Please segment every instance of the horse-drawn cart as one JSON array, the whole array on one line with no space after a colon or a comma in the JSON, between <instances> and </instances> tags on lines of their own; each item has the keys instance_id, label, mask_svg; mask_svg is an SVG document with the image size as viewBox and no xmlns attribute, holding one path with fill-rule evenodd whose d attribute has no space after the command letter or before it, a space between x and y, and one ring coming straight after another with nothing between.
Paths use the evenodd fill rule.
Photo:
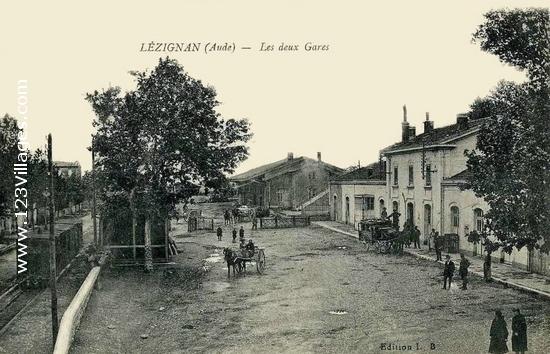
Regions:
<instances>
[{"instance_id":1,"label":"horse-drawn cart","mask_svg":"<svg viewBox=\"0 0 550 354\"><path fill-rule=\"evenodd\" d=\"M233 272L241 273L246 272L246 263L255 263L257 272L262 275L265 270L266 266L266 258L265 253L263 248L255 247L253 252L250 250L243 249L239 249L225 248L223 252L224 254L224 260L226 261L228 269L228 278L230 275L230 269L233 268Z\"/></svg>"},{"instance_id":2,"label":"horse-drawn cart","mask_svg":"<svg viewBox=\"0 0 550 354\"><path fill-rule=\"evenodd\" d=\"M367 252L372 244L373 245L377 253L388 253L394 245L399 245L400 235L399 231L393 228L390 220L376 219L368 219L360 221L359 225L359 240L366 244Z\"/></svg>"}]
</instances>

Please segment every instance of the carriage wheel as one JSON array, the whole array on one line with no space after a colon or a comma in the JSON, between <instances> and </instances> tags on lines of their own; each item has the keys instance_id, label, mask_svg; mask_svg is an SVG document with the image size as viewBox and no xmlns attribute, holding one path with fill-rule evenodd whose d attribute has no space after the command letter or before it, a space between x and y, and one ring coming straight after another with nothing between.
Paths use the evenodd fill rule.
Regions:
<instances>
[{"instance_id":1,"label":"carriage wheel","mask_svg":"<svg viewBox=\"0 0 550 354\"><path fill-rule=\"evenodd\" d=\"M258 257L256 263L257 270L259 274L263 274L264 270L265 272L266 264L266 260L265 255L263 250L259 250L258 253Z\"/></svg>"},{"instance_id":2,"label":"carriage wheel","mask_svg":"<svg viewBox=\"0 0 550 354\"><path fill-rule=\"evenodd\" d=\"M244 261L243 263L242 261L240 262L236 265L236 270L238 274L242 273L245 267Z\"/></svg>"}]
</instances>

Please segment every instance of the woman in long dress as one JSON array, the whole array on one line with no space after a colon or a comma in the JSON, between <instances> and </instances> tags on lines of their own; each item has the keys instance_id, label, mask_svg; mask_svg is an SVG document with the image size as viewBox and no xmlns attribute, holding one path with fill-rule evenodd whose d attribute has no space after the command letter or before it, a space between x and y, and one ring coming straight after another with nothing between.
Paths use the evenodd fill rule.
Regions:
<instances>
[{"instance_id":1,"label":"woman in long dress","mask_svg":"<svg viewBox=\"0 0 550 354\"><path fill-rule=\"evenodd\" d=\"M508 334L507 325L505 319L504 319L500 310L495 311L496 315L492 322L490 330L490 340L489 353L499 354L503 354L508 352L507 342Z\"/></svg>"}]
</instances>

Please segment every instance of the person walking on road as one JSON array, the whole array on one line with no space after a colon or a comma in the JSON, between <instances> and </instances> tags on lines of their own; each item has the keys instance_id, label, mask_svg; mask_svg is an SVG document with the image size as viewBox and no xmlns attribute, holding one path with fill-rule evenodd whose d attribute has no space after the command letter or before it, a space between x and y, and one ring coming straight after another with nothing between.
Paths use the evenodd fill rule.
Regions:
<instances>
[{"instance_id":1,"label":"person walking on road","mask_svg":"<svg viewBox=\"0 0 550 354\"><path fill-rule=\"evenodd\" d=\"M441 253L442 249L442 240L437 231L436 231L434 235L434 246L436 253L436 261L442 261L442 257Z\"/></svg>"},{"instance_id":2,"label":"person walking on road","mask_svg":"<svg viewBox=\"0 0 550 354\"><path fill-rule=\"evenodd\" d=\"M524 354L527 350L527 327L525 317L521 314L519 309L514 309L514 315L512 319L512 350L517 354Z\"/></svg>"},{"instance_id":3,"label":"person walking on road","mask_svg":"<svg viewBox=\"0 0 550 354\"><path fill-rule=\"evenodd\" d=\"M443 273L444 282L443 289L447 289L447 279L448 281L448 285L449 289L451 288L451 284L455 269L455 266L453 261L451 260L449 255L447 255Z\"/></svg>"},{"instance_id":4,"label":"person walking on road","mask_svg":"<svg viewBox=\"0 0 550 354\"><path fill-rule=\"evenodd\" d=\"M252 230L257 230L257 219L255 216L252 221Z\"/></svg>"},{"instance_id":5,"label":"person walking on road","mask_svg":"<svg viewBox=\"0 0 550 354\"><path fill-rule=\"evenodd\" d=\"M235 243L236 243L237 233L237 231L235 227L232 232L232 242Z\"/></svg>"},{"instance_id":6,"label":"person walking on road","mask_svg":"<svg viewBox=\"0 0 550 354\"><path fill-rule=\"evenodd\" d=\"M428 236L428 251L430 252L432 250L432 246L434 242L435 233L435 229L432 228L431 232Z\"/></svg>"},{"instance_id":7,"label":"person walking on road","mask_svg":"<svg viewBox=\"0 0 550 354\"><path fill-rule=\"evenodd\" d=\"M241 226L239 232L239 237L240 241L244 240L245 239L244 230L243 226Z\"/></svg>"},{"instance_id":8,"label":"person walking on road","mask_svg":"<svg viewBox=\"0 0 550 354\"><path fill-rule=\"evenodd\" d=\"M462 280L462 285L461 289L463 290L467 290L467 285L468 279L467 281L468 273L468 269L470 265L470 263L463 253L461 253L461 258L459 268L459 274Z\"/></svg>"},{"instance_id":9,"label":"person walking on road","mask_svg":"<svg viewBox=\"0 0 550 354\"><path fill-rule=\"evenodd\" d=\"M418 249L420 249L420 237L421 233L417 226L414 227L413 236L414 248L416 249L418 244Z\"/></svg>"},{"instance_id":10,"label":"person walking on road","mask_svg":"<svg viewBox=\"0 0 550 354\"><path fill-rule=\"evenodd\" d=\"M500 310L496 310L495 313L496 315L492 322L490 330L490 340L489 353L499 354L503 354L508 352L507 341L508 333L506 321L504 319Z\"/></svg>"},{"instance_id":11,"label":"person walking on road","mask_svg":"<svg viewBox=\"0 0 550 354\"><path fill-rule=\"evenodd\" d=\"M217 235L218 241L221 241L222 240L222 236L223 232L221 227L220 225L217 229Z\"/></svg>"}]
</instances>

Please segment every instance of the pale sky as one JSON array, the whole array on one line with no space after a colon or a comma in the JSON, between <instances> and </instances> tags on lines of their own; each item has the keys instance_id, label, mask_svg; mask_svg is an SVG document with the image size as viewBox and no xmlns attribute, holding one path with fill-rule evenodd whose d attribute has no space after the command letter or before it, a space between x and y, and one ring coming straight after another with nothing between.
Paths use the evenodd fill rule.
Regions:
<instances>
[{"instance_id":1,"label":"pale sky","mask_svg":"<svg viewBox=\"0 0 550 354\"><path fill-rule=\"evenodd\" d=\"M94 114L84 98L85 93L119 85L124 91L134 89L135 83L127 71L153 69L161 56L177 59L191 76L215 87L222 105L218 109L224 118L248 118L252 124L253 138L250 142L250 158L239 166L236 173L285 158L288 152L313 158L320 152L324 161L344 168L361 161L361 165L376 161L379 150L398 141L401 135L402 105L407 104L409 122L421 133L426 111L437 127L454 123L457 113L467 112L474 98L486 96L500 79L522 82L526 75L500 63L497 57L481 51L478 44L471 44L472 34L483 21L483 14L491 9L535 6L548 8L548 1L414 1L370 2L363 0L335 1L181 1L12 1L0 4L0 115L7 113L21 121L24 117L18 113L17 80L28 80L27 129L32 150L45 145L47 133L53 134L54 160L79 161L85 170L91 169L91 155L86 149L90 144ZM201 52L140 52L141 45L151 42L201 42ZM235 52L204 53L206 43L235 43ZM329 51L304 51L306 42L329 45ZM300 46L297 52L281 52L276 49L283 43ZM275 47L273 52L260 52L262 41Z\"/></svg>"}]
</instances>

